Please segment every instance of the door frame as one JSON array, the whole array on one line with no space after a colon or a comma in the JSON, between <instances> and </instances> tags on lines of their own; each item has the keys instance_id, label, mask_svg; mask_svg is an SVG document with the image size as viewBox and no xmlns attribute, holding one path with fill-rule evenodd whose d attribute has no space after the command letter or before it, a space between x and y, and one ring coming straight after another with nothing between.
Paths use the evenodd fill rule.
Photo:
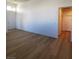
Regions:
<instances>
[{"instance_id":1,"label":"door frame","mask_svg":"<svg viewBox=\"0 0 79 59\"><path fill-rule=\"evenodd\" d=\"M60 7L58 10L58 36L60 36L62 28L62 20L63 22L62 17L62 13L63 15L62 10L65 8L72 8L72 6L68 6L66 7Z\"/></svg>"}]
</instances>

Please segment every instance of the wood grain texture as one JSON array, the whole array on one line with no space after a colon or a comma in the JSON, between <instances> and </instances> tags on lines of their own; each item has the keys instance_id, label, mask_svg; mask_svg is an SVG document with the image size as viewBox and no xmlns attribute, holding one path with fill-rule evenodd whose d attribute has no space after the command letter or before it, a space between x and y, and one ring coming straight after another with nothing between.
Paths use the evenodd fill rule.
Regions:
<instances>
[{"instance_id":1,"label":"wood grain texture","mask_svg":"<svg viewBox=\"0 0 79 59\"><path fill-rule=\"evenodd\" d=\"M7 59L11 58L10 59L12 58L17 59L71 59L71 53L72 55L71 51L72 51L71 43L68 39L67 41L67 37L66 39L61 37L57 39L52 38L45 36L43 36L41 35L28 32L27 32L20 30L14 29L16 30L12 30L10 31L6 34L7 38L6 36L7 40L6 38L7 43L6 48L7 53L6 51ZM66 34L65 35L66 37Z\"/></svg>"}]
</instances>

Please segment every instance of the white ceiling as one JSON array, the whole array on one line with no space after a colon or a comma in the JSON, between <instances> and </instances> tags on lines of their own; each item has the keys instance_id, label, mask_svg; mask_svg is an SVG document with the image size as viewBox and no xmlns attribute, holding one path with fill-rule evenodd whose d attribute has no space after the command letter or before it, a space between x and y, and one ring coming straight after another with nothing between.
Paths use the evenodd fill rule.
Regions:
<instances>
[{"instance_id":1,"label":"white ceiling","mask_svg":"<svg viewBox=\"0 0 79 59\"><path fill-rule=\"evenodd\" d=\"M7 2L11 3L15 3L15 4L24 2L31 1L29 0L7 0Z\"/></svg>"},{"instance_id":2,"label":"white ceiling","mask_svg":"<svg viewBox=\"0 0 79 59\"><path fill-rule=\"evenodd\" d=\"M31 1L29 0L6 0L9 2L16 2L14 1L18 2L22 2ZM71 0L66 0L69 1L73 1ZM65 0L61 0L59 1L63 1ZM53 1L55 0L51 0Z\"/></svg>"},{"instance_id":3,"label":"white ceiling","mask_svg":"<svg viewBox=\"0 0 79 59\"><path fill-rule=\"evenodd\" d=\"M28 1L30 0L6 0L9 2L23 2Z\"/></svg>"},{"instance_id":4,"label":"white ceiling","mask_svg":"<svg viewBox=\"0 0 79 59\"><path fill-rule=\"evenodd\" d=\"M68 2L72 2L72 0L7 0L7 3L16 3L14 4L22 3L30 1L34 3L37 2L35 3L39 2L38 3L45 1L43 2L49 1L53 2L54 1L59 1L63 3Z\"/></svg>"}]
</instances>

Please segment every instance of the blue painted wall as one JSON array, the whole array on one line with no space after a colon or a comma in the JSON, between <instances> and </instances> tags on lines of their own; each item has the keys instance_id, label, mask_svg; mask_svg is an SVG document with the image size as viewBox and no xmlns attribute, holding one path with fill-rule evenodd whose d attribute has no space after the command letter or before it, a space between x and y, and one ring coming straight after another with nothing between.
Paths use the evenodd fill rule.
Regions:
<instances>
[{"instance_id":1,"label":"blue painted wall","mask_svg":"<svg viewBox=\"0 0 79 59\"><path fill-rule=\"evenodd\" d=\"M29 3L27 6L25 4L20 6L20 9L24 9L22 11L22 16L21 16L18 14L19 17L23 17L19 19L18 18L16 25L17 23L17 28L27 31L39 34L44 35L51 37L57 38L58 36L58 8L61 7L66 6L70 6L71 4L71 2L65 1L65 5L63 2L63 1L58 0L54 0L54 3L53 0L49 1L47 0L43 2L38 3L40 2L36 2L36 4L34 0L34 2L31 2L32 4ZM18 22L21 26L19 28L18 24Z\"/></svg>"}]
</instances>

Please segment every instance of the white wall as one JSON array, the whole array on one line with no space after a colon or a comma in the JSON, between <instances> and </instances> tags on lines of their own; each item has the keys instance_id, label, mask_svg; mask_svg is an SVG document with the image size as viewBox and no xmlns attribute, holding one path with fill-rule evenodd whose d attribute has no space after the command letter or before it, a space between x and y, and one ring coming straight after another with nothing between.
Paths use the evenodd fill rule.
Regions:
<instances>
[{"instance_id":1,"label":"white wall","mask_svg":"<svg viewBox=\"0 0 79 59\"><path fill-rule=\"evenodd\" d=\"M22 25L23 17L23 13L22 8L20 3L18 6L17 4L17 7L16 12L17 10L16 17L16 28L21 29L22 29Z\"/></svg>"},{"instance_id":2,"label":"white wall","mask_svg":"<svg viewBox=\"0 0 79 59\"><path fill-rule=\"evenodd\" d=\"M15 23L16 19L16 13L11 11L7 11L7 21L8 29L11 29L16 28L16 21Z\"/></svg>"},{"instance_id":3,"label":"white wall","mask_svg":"<svg viewBox=\"0 0 79 59\"><path fill-rule=\"evenodd\" d=\"M13 4L8 4L7 6L7 10L6 13L7 11L6 16L6 31L8 31L8 29L12 29L16 28L16 18L15 5Z\"/></svg>"},{"instance_id":4,"label":"white wall","mask_svg":"<svg viewBox=\"0 0 79 59\"><path fill-rule=\"evenodd\" d=\"M22 29L23 30L32 32L44 35L57 38L58 36L58 8L62 7L71 6L71 1L67 0L37 0L39 1L35 0L31 0L33 1L29 1L29 2L18 5L17 8L21 9L21 13L19 14L18 12L17 15L16 28Z\"/></svg>"}]
</instances>

